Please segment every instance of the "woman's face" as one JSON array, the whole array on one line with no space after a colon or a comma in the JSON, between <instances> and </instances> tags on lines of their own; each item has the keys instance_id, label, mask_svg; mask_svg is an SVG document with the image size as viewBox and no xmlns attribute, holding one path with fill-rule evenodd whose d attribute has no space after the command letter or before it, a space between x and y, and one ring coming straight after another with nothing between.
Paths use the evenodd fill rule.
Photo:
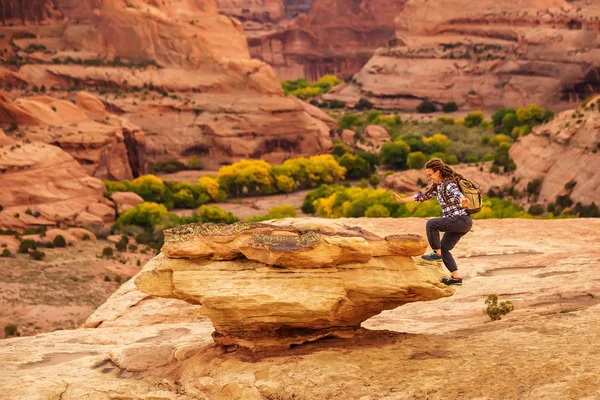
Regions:
<instances>
[{"instance_id":1,"label":"woman's face","mask_svg":"<svg viewBox=\"0 0 600 400\"><path fill-rule=\"evenodd\" d=\"M438 169L438 171L434 171L433 169L427 168L426 171L426 175L427 173L428 180L432 181L437 184L440 183L441 183L441 173Z\"/></svg>"}]
</instances>

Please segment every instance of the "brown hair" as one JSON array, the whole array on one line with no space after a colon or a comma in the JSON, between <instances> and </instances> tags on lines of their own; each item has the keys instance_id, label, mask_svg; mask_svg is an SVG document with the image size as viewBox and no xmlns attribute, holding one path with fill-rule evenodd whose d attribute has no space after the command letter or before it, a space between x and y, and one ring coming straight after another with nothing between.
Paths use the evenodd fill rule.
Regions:
<instances>
[{"instance_id":1,"label":"brown hair","mask_svg":"<svg viewBox=\"0 0 600 400\"><path fill-rule=\"evenodd\" d=\"M444 163L441 159L437 158L433 158L425 164L425 169L431 169L435 172L440 170L442 181L442 183L447 183L454 182L458 185L459 180L464 179L462 175L458 173L448 165ZM429 195L436 191L437 186L435 183L427 190L426 195ZM442 193L442 197L446 200L445 189Z\"/></svg>"}]
</instances>

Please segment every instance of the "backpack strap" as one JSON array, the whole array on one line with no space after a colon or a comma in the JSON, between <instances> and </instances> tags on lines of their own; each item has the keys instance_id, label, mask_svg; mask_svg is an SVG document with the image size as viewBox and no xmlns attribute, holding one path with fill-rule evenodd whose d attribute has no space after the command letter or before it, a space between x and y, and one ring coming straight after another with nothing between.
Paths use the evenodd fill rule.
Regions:
<instances>
[{"instance_id":1,"label":"backpack strap","mask_svg":"<svg viewBox=\"0 0 600 400\"><path fill-rule=\"evenodd\" d=\"M458 182L458 178L454 180L443 181L442 184L442 197L445 203L448 204L448 200L446 195L447 185L447 184L451 183L455 183L458 187L460 191L460 186Z\"/></svg>"}]
</instances>

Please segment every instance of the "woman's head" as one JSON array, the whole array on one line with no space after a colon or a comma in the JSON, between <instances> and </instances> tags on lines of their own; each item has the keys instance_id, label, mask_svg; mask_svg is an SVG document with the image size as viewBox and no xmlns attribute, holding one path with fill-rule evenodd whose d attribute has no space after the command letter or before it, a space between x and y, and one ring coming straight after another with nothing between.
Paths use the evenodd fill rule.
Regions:
<instances>
[{"instance_id":1,"label":"woman's head","mask_svg":"<svg viewBox=\"0 0 600 400\"><path fill-rule=\"evenodd\" d=\"M425 168L427 175L428 179L432 181L437 184L445 180L443 179L444 171L444 167L449 168L440 158L434 158L430 160L425 164Z\"/></svg>"},{"instance_id":2,"label":"woman's head","mask_svg":"<svg viewBox=\"0 0 600 400\"><path fill-rule=\"evenodd\" d=\"M441 159L437 158L433 158L425 164L425 170L429 179L434 183L427 193L432 192L435 190L437 184L444 182L456 182L460 179L464 179L464 177L456 172L448 165L444 163Z\"/></svg>"}]
</instances>

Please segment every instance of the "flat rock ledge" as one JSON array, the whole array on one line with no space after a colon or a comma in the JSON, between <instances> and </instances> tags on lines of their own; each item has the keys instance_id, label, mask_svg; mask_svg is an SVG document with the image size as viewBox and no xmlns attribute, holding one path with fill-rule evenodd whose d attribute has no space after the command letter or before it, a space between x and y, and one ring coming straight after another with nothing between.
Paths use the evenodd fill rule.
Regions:
<instances>
[{"instance_id":1,"label":"flat rock ledge","mask_svg":"<svg viewBox=\"0 0 600 400\"><path fill-rule=\"evenodd\" d=\"M135 284L140 291L154 296L177 299L202 306L200 311L211 320L215 329L213 338L217 344L245 347L254 351L280 349L330 336L346 338L352 337L363 321L383 311L412 302L433 300L452 295L454 290L440 283L444 273L441 266L430 263L415 263L411 257L423 254L427 242L419 235L391 235L383 238L363 229L307 220L288 223L283 220L275 223L193 224L178 227L165 231L165 243L160 254L153 258L135 278Z\"/></svg>"}]
</instances>

